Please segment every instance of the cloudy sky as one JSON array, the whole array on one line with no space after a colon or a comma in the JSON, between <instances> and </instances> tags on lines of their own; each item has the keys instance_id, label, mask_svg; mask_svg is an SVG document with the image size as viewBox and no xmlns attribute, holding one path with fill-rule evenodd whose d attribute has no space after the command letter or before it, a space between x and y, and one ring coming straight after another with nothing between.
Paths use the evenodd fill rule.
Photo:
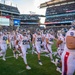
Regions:
<instances>
[{"instance_id":1,"label":"cloudy sky","mask_svg":"<svg viewBox=\"0 0 75 75\"><path fill-rule=\"evenodd\" d=\"M46 9L45 8L41 9L39 9L39 5L44 2L49 1L51 0L5 0L5 3L5 4L10 5L11 5L12 2L12 6L17 6L21 14L27 14L31 12L29 11L31 11L37 14L43 14L44 16L45 12ZM1 4L2 2L3 4L4 0L0 0Z\"/></svg>"}]
</instances>

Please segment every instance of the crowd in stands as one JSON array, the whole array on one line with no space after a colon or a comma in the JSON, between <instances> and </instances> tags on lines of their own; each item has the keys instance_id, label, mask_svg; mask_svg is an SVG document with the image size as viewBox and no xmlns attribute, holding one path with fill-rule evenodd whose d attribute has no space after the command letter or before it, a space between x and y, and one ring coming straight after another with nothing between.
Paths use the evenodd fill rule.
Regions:
<instances>
[{"instance_id":1,"label":"crowd in stands","mask_svg":"<svg viewBox=\"0 0 75 75\"><path fill-rule=\"evenodd\" d=\"M11 12L18 13L20 13L17 7L10 6L6 5L0 3L0 10Z\"/></svg>"},{"instance_id":2,"label":"crowd in stands","mask_svg":"<svg viewBox=\"0 0 75 75\"><path fill-rule=\"evenodd\" d=\"M39 20L38 16L36 15L22 15L19 17L23 20Z\"/></svg>"},{"instance_id":3,"label":"crowd in stands","mask_svg":"<svg viewBox=\"0 0 75 75\"><path fill-rule=\"evenodd\" d=\"M36 24L34 25L38 24L39 20L40 20L39 17L39 16L43 16L42 15L38 15L28 14L20 14L20 13L17 7L15 7L3 4L0 3L0 12L1 16L7 16L5 17L9 16L9 18L14 20L15 19L21 20L19 21L23 24L21 25L32 24ZM1 13L1 11L2 11L2 12Z\"/></svg>"},{"instance_id":4,"label":"crowd in stands","mask_svg":"<svg viewBox=\"0 0 75 75\"><path fill-rule=\"evenodd\" d=\"M69 16L65 16L55 17L50 17L46 19L46 22L56 22L69 21L73 21L75 19L75 15L67 15Z\"/></svg>"},{"instance_id":5,"label":"crowd in stands","mask_svg":"<svg viewBox=\"0 0 75 75\"><path fill-rule=\"evenodd\" d=\"M33 24L34 25L38 24L37 25L39 24L39 20L40 20L38 16L39 15L35 15L23 14L25 15L20 15L21 23L21 25L27 25L25 24L32 25Z\"/></svg>"},{"instance_id":6,"label":"crowd in stands","mask_svg":"<svg viewBox=\"0 0 75 75\"><path fill-rule=\"evenodd\" d=\"M48 16L56 14L61 14L69 12L75 12L75 8L73 7L75 7L75 3L71 3L71 4L62 5L58 6L48 7L46 11L47 11L46 14L46 16Z\"/></svg>"},{"instance_id":7,"label":"crowd in stands","mask_svg":"<svg viewBox=\"0 0 75 75\"><path fill-rule=\"evenodd\" d=\"M66 24L64 23L71 23L74 19L75 21L75 7L74 9L75 5L75 1L74 3L64 4L57 6L48 7L46 11L46 18L45 23L49 23L48 24L51 22L53 24L57 24L62 23Z\"/></svg>"}]
</instances>

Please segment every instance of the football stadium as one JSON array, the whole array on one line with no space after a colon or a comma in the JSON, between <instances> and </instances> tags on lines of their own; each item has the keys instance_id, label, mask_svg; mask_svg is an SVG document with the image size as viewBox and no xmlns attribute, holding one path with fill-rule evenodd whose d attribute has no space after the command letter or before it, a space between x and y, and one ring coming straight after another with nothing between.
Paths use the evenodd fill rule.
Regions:
<instances>
[{"instance_id":1,"label":"football stadium","mask_svg":"<svg viewBox=\"0 0 75 75\"><path fill-rule=\"evenodd\" d=\"M75 0L0 0L0 75L75 75L75 36Z\"/></svg>"}]
</instances>

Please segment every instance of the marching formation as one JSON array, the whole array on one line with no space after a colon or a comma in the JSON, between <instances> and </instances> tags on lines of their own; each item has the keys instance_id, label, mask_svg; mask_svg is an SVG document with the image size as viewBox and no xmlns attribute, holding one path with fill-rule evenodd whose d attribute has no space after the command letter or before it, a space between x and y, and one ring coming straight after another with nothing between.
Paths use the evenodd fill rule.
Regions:
<instances>
[{"instance_id":1,"label":"marching formation","mask_svg":"<svg viewBox=\"0 0 75 75\"><path fill-rule=\"evenodd\" d=\"M3 60L6 61L6 53L8 46L11 50L12 48L13 55L17 60L20 55L22 57L24 62L26 66L26 69L30 70L32 68L28 65L26 55L28 51L27 50L32 48L31 52L32 54L36 53L37 55L38 64L41 65L43 65L42 61L43 62L42 60L41 62L41 53L45 52L46 53L45 56L48 56L50 58L51 62L57 66L56 70L60 72L61 73L63 74L61 75L73 75L73 74L75 70L74 61L75 63L75 20L72 24L72 25L71 29L67 30L66 28L62 28L62 29L57 31L57 36L55 36L56 31L55 33L52 29L46 30L44 30L36 29L34 33L33 34L29 31L31 30L22 29L14 31L14 30L10 32L6 31L1 31L0 34L0 58L1 56ZM53 52L52 47L52 46L54 43L55 41L56 43L57 48L56 52ZM56 58L53 58L54 57Z\"/></svg>"}]
</instances>

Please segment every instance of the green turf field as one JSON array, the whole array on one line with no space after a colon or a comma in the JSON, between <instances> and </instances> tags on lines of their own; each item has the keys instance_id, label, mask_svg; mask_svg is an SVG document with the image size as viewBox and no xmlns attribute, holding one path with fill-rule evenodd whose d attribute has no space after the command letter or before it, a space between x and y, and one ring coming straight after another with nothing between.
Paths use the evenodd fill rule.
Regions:
<instances>
[{"instance_id":1,"label":"green turf field","mask_svg":"<svg viewBox=\"0 0 75 75\"><path fill-rule=\"evenodd\" d=\"M17 59L16 59L13 57L7 58L6 61L2 61L4 60L0 59L0 75L62 75L60 73L56 71L56 69L55 65L50 62L50 58L43 56L41 56L41 58L43 65L41 66L38 64L37 55L35 54L32 55L29 51L29 54L27 54L28 63L31 67L33 69L29 70L26 70L25 65L21 57L20 57ZM14 55L12 53L12 50L9 49L8 48L6 57ZM53 46L53 50L56 50L56 48L57 47Z\"/></svg>"}]
</instances>

